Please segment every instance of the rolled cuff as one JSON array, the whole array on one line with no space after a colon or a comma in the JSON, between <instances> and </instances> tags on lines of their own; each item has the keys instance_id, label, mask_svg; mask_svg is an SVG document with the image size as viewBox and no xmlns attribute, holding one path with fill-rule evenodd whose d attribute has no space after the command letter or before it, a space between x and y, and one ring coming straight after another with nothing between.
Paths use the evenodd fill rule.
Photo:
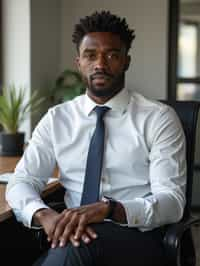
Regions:
<instances>
[{"instance_id":1,"label":"rolled cuff","mask_svg":"<svg viewBox=\"0 0 200 266\"><path fill-rule=\"evenodd\" d=\"M147 230L151 230L151 222L153 214L152 202L146 200L142 198L137 198L133 200L119 201L123 204L125 211L128 224L126 224L130 227L136 227L142 230L142 231Z\"/></svg>"},{"instance_id":2,"label":"rolled cuff","mask_svg":"<svg viewBox=\"0 0 200 266\"><path fill-rule=\"evenodd\" d=\"M37 210L42 209L49 208L42 200L39 200L32 202L27 205L26 206L23 210L22 213L23 224L28 227L31 228L33 228L38 229L39 227L34 226L32 223L32 219L34 214Z\"/></svg>"}]
</instances>

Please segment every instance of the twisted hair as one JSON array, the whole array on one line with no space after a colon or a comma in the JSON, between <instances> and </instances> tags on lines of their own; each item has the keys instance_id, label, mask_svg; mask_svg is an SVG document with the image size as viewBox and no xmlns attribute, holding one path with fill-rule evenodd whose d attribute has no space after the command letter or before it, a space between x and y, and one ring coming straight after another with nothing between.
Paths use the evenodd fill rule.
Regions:
<instances>
[{"instance_id":1,"label":"twisted hair","mask_svg":"<svg viewBox=\"0 0 200 266\"><path fill-rule=\"evenodd\" d=\"M96 10L96 12L89 16L87 16L81 19L79 23L75 25L74 30L74 32L72 36L72 40L76 45L78 51L79 47L83 38L87 33L94 32L110 32L119 35L120 38L124 43L126 47L127 52L128 52L135 37L135 31L130 29L129 28L125 18L122 19L116 15L111 14L109 11L105 11L97 12Z\"/></svg>"}]
</instances>

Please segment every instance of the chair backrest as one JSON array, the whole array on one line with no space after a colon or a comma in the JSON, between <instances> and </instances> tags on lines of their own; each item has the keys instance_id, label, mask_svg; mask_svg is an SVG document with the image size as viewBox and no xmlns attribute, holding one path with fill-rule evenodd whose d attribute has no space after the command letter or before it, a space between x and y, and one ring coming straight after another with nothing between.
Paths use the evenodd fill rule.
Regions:
<instances>
[{"instance_id":1,"label":"chair backrest","mask_svg":"<svg viewBox=\"0 0 200 266\"><path fill-rule=\"evenodd\" d=\"M182 218L187 218L190 214L191 210L192 194L193 176L194 166L195 148L196 132L200 103L199 102L191 101L176 101L172 102L163 100L161 102L171 106L176 112L182 124L186 137L186 148L187 170L187 176L186 197L186 204L184 212L184 217Z\"/></svg>"}]
</instances>

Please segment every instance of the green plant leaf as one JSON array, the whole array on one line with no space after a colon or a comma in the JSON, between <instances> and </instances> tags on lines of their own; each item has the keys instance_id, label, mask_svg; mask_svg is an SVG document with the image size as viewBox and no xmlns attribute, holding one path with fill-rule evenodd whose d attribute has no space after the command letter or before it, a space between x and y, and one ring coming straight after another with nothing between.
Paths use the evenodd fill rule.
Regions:
<instances>
[{"instance_id":1,"label":"green plant leaf","mask_svg":"<svg viewBox=\"0 0 200 266\"><path fill-rule=\"evenodd\" d=\"M77 71L69 69L65 69L61 74L56 80L55 85L51 91L51 98L55 99L54 100L54 104L68 100L70 100L79 95L84 93L85 91L85 84L82 79L81 74Z\"/></svg>"},{"instance_id":2,"label":"green plant leaf","mask_svg":"<svg viewBox=\"0 0 200 266\"><path fill-rule=\"evenodd\" d=\"M3 127L3 128L6 132L16 134L19 128L19 127L23 121L27 118L28 113L33 112L31 111L36 112L40 107L41 103L45 100L44 97L39 97L39 95L37 91L35 91L31 94L30 99L26 102L25 97L26 93L25 92L25 88L17 88L13 85L8 86L10 87L4 87L3 90L3 95L0 96L0 123Z\"/></svg>"}]
</instances>

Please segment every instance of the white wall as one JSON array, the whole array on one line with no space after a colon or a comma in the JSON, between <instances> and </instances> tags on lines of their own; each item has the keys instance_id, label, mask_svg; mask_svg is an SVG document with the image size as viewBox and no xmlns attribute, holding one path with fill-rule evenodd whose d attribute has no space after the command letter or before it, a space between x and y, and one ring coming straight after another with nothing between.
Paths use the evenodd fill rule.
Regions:
<instances>
[{"instance_id":1,"label":"white wall","mask_svg":"<svg viewBox=\"0 0 200 266\"><path fill-rule=\"evenodd\" d=\"M61 9L60 0L9 0L2 0L3 28L3 64L4 68L3 75L3 85L14 84L17 86L23 86L27 88L27 99L29 99L31 90L37 89L41 95L45 95L55 80L59 72L60 58L60 38L61 21L60 17ZM41 111L37 116L27 117L27 120L21 128L21 131L25 131L26 135L26 140L28 140L35 125L40 118L47 109L48 101Z\"/></svg>"},{"instance_id":2,"label":"white wall","mask_svg":"<svg viewBox=\"0 0 200 266\"><path fill-rule=\"evenodd\" d=\"M3 82L5 86L12 84L25 87L27 91L27 98L29 98L30 88L30 0L22 0L18 1L14 0L3 0L2 4L3 38L2 37L3 43L3 60ZM21 131L25 131L28 138L30 135L30 119L28 118L21 128Z\"/></svg>"},{"instance_id":3,"label":"white wall","mask_svg":"<svg viewBox=\"0 0 200 266\"><path fill-rule=\"evenodd\" d=\"M31 84L32 90L36 89L40 91L41 96L45 96L53 85L59 73L60 58L61 22L61 9L60 0L32 0L31 3ZM38 120L48 108L48 100L44 104L40 114L33 117L31 123L33 129Z\"/></svg>"},{"instance_id":4,"label":"white wall","mask_svg":"<svg viewBox=\"0 0 200 266\"><path fill-rule=\"evenodd\" d=\"M66 67L74 67L75 49L71 39L74 24L78 22L79 18L89 14L94 11L105 9L124 17L126 17L127 21L131 28L135 28L136 32L136 40L130 53L132 57L132 62L127 77L127 84L129 88L134 89L148 97L155 98L166 98L167 68L167 51L168 1L166 0L109 0L86 0L82 1L76 0L70 1L66 0L62 0L62 19L61 30L62 34L61 45L61 62L60 69L62 70Z\"/></svg>"}]
</instances>

